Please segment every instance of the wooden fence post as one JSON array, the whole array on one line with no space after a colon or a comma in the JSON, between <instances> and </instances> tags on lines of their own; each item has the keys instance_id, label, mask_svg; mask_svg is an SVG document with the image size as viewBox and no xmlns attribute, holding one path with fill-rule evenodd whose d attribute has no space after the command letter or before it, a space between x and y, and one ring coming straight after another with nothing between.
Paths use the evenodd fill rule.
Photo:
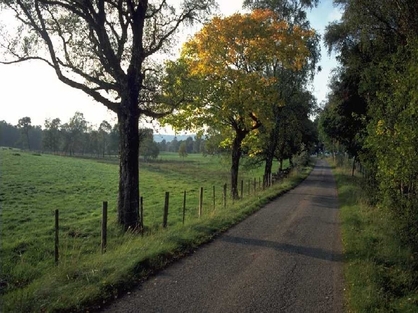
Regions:
<instances>
[{"instance_id":1,"label":"wooden fence post","mask_svg":"<svg viewBox=\"0 0 418 313\"><path fill-rule=\"evenodd\" d=\"M199 204L199 219L202 215L203 205L203 187L200 188Z\"/></svg>"},{"instance_id":2,"label":"wooden fence post","mask_svg":"<svg viewBox=\"0 0 418 313\"><path fill-rule=\"evenodd\" d=\"M226 208L227 196L227 184L225 183L223 187L223 202L224 208Z\"/></svg>"},{"instance_id":3,"label":"wooden fence post","mask_svg":"<svg viewBox=\"0 0 418 313\"><path fill-rule=\"evenodd\" d=\"M59 261L59 211L57 208L55 211L55 247L54 252L55 260L55 264L58 265Z\"/></svg>"},{"instance_id":4,"label":"wooden fence post","mask_svg":"<svg viewBox=\"0 0 418 313\"><path fill-rule=\"evenodd\" d=\"M250 197L251 193L251 180L248 180L248 194Z\"/></svg>"},{"instance_id":5,"label":"wooden fence post","mask_svg":"<svg viewBox=\"0 0 418 313\"><path fill-rule=\"evenodd\" d=\"M241 199L243 199L244 191L244 182L245 181L241 180Z\"/></svg>"},{"instance_id":6,"label":"wooden fence post","mask_svg":"<svg viewBox=\"0 0 418 313\"><path fill-rule=\"evenodd\" d=\"M107 239L107 216L108 202L106 201L103 202L102 213L102 218L101 237L101 252L103 255L106 251Z\"/></svg>"},{"instance_id":7,"label":"wooden fence post","mask_svg":"<svg viewBox=\"0 0 418 313\"><path fill-rule=\"evenodd\" d=\"M144 212L143 202L143 198L141 195L140 200L140 222L141 232L141 236L145 235L144 234L144 216L143 212Z\"/></svg>"},{"instance_id":8,"label":"wooden fence post","mask_svg":"<svg viewBox=\"0 0 418 313\"><path fill-rule=\"evenodd\" d=\"M183 204L183 226L185 222L186 204L186 191L184 191Z\"/></svg>"},{"instance_id":9,"label":"wooden fence post","mask_svg":"<svg viewBox=\"0 0 418 313\"><path fill-rule=\"evenodd\" d=\"M165 195L164 213L163 218L163 228L166 228L167 226L168 215L169 205L169 192L166 192Z\"/></svg>"},{"instance_id":10,"label":"wooden fence post","mask_svg":"<svg viewBox=\"0 0 418 313\"><path fill-rule=\"evenodd\" d=\"M216 208L216 199L215 190L215 186L213 186L213 210L217 209Z\"/></svg>"},{"instance_id":11,"label":"wooden fence post","mask_svg":"<svg viewBox=\"0 0 418 313\"><path fill-rule=\"evenodd\" d=\"M257 181L255 177L253 182L254 186L254 194L256 194L257 186Z\"/></svg>"}]
</instances>

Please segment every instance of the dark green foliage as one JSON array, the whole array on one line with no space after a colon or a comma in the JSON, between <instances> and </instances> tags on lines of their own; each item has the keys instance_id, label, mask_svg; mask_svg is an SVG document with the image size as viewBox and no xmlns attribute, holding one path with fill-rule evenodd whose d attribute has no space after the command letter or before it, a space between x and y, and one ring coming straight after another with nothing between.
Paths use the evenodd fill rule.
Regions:
<instances>
[{"instance_id":1,"label":"dark green foliage","mask_svg":"<svg viewBox=\"0 0 418 313\"><path fill-rule=\"evenodd\" d=\"M282 18L290 22L298 24L308 23L307 21L306 10L317 6L320 0L244 0L243 7L253 9L257 8L266 9L271 9L279 13Z\"/></svg>"},{"instance_id":2,"label":"dark green foliage","mask_svg":"<svg viewBox=\"0 0 418 313\"><path fill-rule=\"evenodd\" d=\"M17 147L16 144L18 141L20 137L20 132L18 128L10 124L5 121L0 121L0 146L7 147Z\"/></svg>"},{"instance_id":3,"label":"dark green foliage","mask_svg":"<svg viewBox=\"0 0 418 313\"><path fill-rule=\"evenodd\" d=\"M141 156L145 159L143 160L156 159L158 156L160 151L158 145L154 142L153 135L153 130L151 129L140 129L140 136L139 155Z\"/></svg>"},{"instance_id":4,"label":"dark green foliage","mask_svg":"<svg viewBox=\"0 0 418 313\"><path fill-rule=\"evenodd\" d=\"M30 148L34 151L40 151L43 149L42 145L43 137L44 133L41 126L31 126L27 128L27 134L23 129L16 126L10 124L5 121L0 121L0 146L13 148L26 149Z\"/></svg>"},{"instance_id":5,"label":"dark green foliage","mask_svg":"<svg viewBox=\"0 0 418 313\"><path fill-rule=\"evenodd\" d=\"M186 142L182 142L179 147L178 153L180 157L184 159L188 155Z\"/></svg>"},{"instance_id":6,"label":"dark green foliage","mask_svg":"<svg viewBox=\"0 0 418 313\"><path fill-rule=\"evenodd\" d=\"M25 149L31 150L29 136L29 131L30 131L32 127L31 122L31 118L29 117L24 117L18 120L17 128L19 128L21 132L21 136L20 141L22 145Z\"/></svg>"},{"instance_id":7,"label":"dark green foliage","mask_svg":"<svg viewBox=\"0 0 418 313\"><path fill-rule=\"evenodd\" d=\"M347 72L340 72L338 76L336 75L331 85L332 90L328 97L328 103L324 108L321 117L321 126L324 132L344 146L347 152L353 157L358 157L364 145L364 139L366 135L367 117L367 104L366 99L359 94L359 84L360 76Z\"/></svg>"},{"instance_id":8,"label":"dark green foliage","mask_svg":"<svg viewBox=\"0 0 418 313\"><path fill-rule=\"evenodd\" d=\"M361 0L340 0L335 2L343 8L342 20L327 27L325 41L330 50L336 51L341 65L331 84L332 91L321 115L319 125L321 134L330 142L344 146L346 152L353 156L358 156L365 169L365 188L368 192L370 202L378 205L396 228L400 241L416 254L410 261L413 267L418 267L418 227L418 173L416 164L418 152L418 128L416 124L418 117L418 67L416 61L418 57L418 2L410 0L395 1ZM418 288L416 281L413 288Z\"/></svg>"},{"instance_id":9,"label":"dark green foliage","mask_svg":"<svg viewBox=\"0 0 418 313\"><path fill-rule=\"evenodd\" d=\"M56 118L51 121L50 119L45 120L45 125L43 140L43 146L45 150L54 152L55 153L60 150L62 136L61 129L60 131L61 126L61 122L59 118Z\"/></svg>"}]
</instances>

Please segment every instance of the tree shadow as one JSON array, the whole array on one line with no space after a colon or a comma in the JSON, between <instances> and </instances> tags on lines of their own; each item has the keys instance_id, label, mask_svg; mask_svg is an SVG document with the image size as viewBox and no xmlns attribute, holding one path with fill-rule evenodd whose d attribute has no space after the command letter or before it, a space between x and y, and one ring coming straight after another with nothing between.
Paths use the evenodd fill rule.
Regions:
<instances>
[{"instance_id":1,"label":"tree shadow","mask_svg":"<svg viewBox=\"0 0 418 313\"><path fill-rule=\"evenodd\" d=\"M227 235L225 235L221 237L220 236L219 240L235 244L239 244L253 246L263 247L291 254L295 254L302 255L313 258L335 262L342 262L344 259L344 254L336 252L319 248L305 247L296 245L280 243L279 242L264 240L249 238L236 237Z\"/></svg>"}]
</instances>

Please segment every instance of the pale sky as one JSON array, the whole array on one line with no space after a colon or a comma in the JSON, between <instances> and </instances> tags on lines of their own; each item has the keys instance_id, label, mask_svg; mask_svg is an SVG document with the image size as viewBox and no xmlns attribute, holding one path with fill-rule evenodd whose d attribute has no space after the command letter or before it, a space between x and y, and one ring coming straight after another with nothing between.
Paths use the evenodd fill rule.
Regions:
<instances>
[{"instance_id":1,"label":"pale sky","mask_svg":"<svg viewBox=\"0 0 418 313\"><path fill-rule=\"evenodd\" d=\"M19 118L26 116L32 117L32 125L44 125L45 119L58 117L65 124L76 111L84 113L85 119L95 125L99 125L102 120L107 120L112 124L116 122L116 115L108 110L101 104L96 102L81 91L72 88L60 82L51 68L42 62L32 62L10 65L0 65L0 120L16 125ZM341 16L338 10L333 7L332 0L321 0L318 8L309 13L312 27L322 35L327 24ZM325 49L322 49L322 60L320 64L323 71L316 76L314 83L314 93L319 103L325 99L328 91L328 79L331 71L337 64L334 57L330 58L327 54ZM220 7L221 14L225 16L238 12L242 6L242 0L218 0Z\"/></svg>"}]
</instances>

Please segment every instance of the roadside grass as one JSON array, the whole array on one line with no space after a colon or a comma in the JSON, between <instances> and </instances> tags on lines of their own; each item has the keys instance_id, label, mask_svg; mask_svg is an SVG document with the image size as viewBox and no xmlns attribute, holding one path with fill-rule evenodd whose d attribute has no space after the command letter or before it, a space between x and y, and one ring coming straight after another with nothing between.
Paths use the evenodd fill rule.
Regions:
<instances>
[{"instance_id":1,"label":"roadside grass","mask_svg":"<svg viewBox=\"0 0 418 313\"><path fill-rule=\"evenodd\" d=\"M390 218L390 213L383 208L370 206L367 202L367 197L362 186L362 180L361 176L351 177L349 168L338 167L334 169L334 174L337 181L342 223L342 238L345 252L345 277L347 312L418 312L418 291L417 286L418 276L417 269L413 267L415 257L408 248L401 245L399 237Z\"/></svg>"},{"instance_id":2,"label":"roadside grass","mask_svg":"<svg viewBox=\"0 0 418 313\"><path fill-rule=\"evenodd\" d=\"M39 156L20 151L0 150L0 250L1 258L0 289L3 312L44 312L80 311L97 307L114 298L154 271L164 267L175 259L192 251L202 244L243 219L281 193L298 184L309 173L310 167L293 174L280 184L276 184L271 188L255 192L251 183L251 197L248 193L248 183L245 184L243 199L233 202L229 197L225 208L222 202L222 187L225 182L229 185L229 166L227 160L196 155L190 155L183 160L173 154L162 155L157 162L140 163L140 188L144 201L144 211L145 235L122 233L116 223L116 206L118 179L118 165L113 161L71 158L49 155ZM101 201L109 200L108 244L106 254L100 254ZM54 209L60 209L60 261L57 267L54 263ZM165 191L171 192L168 229L161 228ZM263 173L261 168L247 171L239 179L252 182ZM198 194L200 187L205 187L203 215L198 219ZM187 191L186 225L182 224L183 191ZM214 208L212 200L213 186L216 192L216 202Z\"/></svg>"}]
</instances>

